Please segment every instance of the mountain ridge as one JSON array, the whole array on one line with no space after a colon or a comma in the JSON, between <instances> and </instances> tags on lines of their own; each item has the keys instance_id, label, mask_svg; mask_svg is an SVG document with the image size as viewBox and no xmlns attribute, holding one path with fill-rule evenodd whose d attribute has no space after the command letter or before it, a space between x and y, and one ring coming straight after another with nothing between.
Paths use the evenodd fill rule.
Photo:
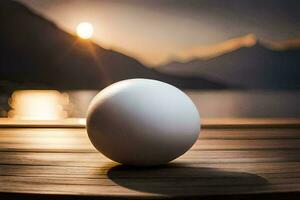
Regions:
<instances>
[{"instance_id":1,"label":"mountain ridge","mask_svg":"<svg viewBox=\"0 0 300 200\"><path fill-rule=\"evenodd\" d=\"M170 57L167 62L161 64L155 67L163 65L167 65L173 62L183 63L187 63L193 60L209 60L225 54L233 52L245 47L250 48L257 44L274 51L284 51L295 50L300 49L300 39L296 38L297 39L292 39L277 41L270 41L258 39L256 35L252 33L250 33L243 36L239 37L232 38L219 43L187 49L171 56Z\"/></svg>"},{"instance_id":2,"label":"mountain ridge","mask_svg":"<svg viewBox=\"0 0 300 200\"><path fill-rule=\"evenodd\" d=\"M237 85L243 88L254 89L300 89L300 50L294 49L283 51L275 51L267 48L259 42L257 42L252 47L243 47L239 49L208 60L195 59L185 63L174 62L160 67L159 70L174 75L180 75L184 77L197 76L203 76L229 84Z\"/></svg>"}]
</instances>

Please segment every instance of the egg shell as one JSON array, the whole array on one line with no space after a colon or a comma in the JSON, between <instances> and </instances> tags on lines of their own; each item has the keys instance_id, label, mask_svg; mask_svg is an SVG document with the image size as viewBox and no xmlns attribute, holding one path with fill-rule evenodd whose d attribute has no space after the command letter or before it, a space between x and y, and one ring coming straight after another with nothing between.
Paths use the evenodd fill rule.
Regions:
<instances>
[{"instance_id":1,"label":"egg shell","mask_svg":"<svg viewBox=\"0 0 300 200\"><path fill-rule=\"evenodd\" d=\"M109 86L96 95L89 106L87 117L87 130L89 138L96 149L112 160L121 163L129 165L141 165L143 166L164 164L178 157L186 152L195 142L198 138L200 130L200 117L197 109L189 97L179 89L169 84L155 80L145 79L130 79L115 83Z\"/></svg>"}]
</instances>

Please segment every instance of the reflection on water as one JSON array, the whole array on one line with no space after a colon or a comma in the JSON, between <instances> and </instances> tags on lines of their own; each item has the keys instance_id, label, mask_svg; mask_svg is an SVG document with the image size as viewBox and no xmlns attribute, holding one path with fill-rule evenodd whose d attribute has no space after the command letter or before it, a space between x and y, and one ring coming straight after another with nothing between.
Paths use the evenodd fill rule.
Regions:
<instances>
[{"instance_id":1,"label":"reflection on water","mask_svg":"<svg viewBox=\"0 0 300 200\"><path fill-rule=\"evenodd\" d=\"M15 91L9 100L9 104L11 108L8 113L8 117L19 119L38 120L48 120L59 119L68 117L67 113L64 109L65 106L69 104L68 94L59 92L55 90L25 90L23 91Z\"/></svg>"},{"instance_id":2,"label":"reflection on water","mask_svg":"<svg viewBox=\"0 0 300 200\"><path fill-rule=\"evenodd\" d=\"M300 91L184 91L189 95L196 105L202 118L218 118L241 117L283 117L300 118L300 108L299 104L300 96ZM0 95L0 117L11 117L20 119L41 120L47 120L67 118L80 118L85 117L88 106L91 100L99 91L90 90L66 91L61 92L54 90L24 90L20 91L15 91L9 98L9 95Z\"/></svg>"},{"instance_id":3,"label":"reflection on water","mask_svg":"<svg viewBox=\"0 0 300 200\"><path fill-rule=\"evenodd\" d=\"M225 90L223 91L186 91L196 105L199 111L201 116L207 118L216 118L214 117L223 118L233 117L236 118L242 117L251 118L300 118L300 108L299 104L300 98L300 91L249 91L245 90L235 91Z\"/></svg>"}]
</instances>

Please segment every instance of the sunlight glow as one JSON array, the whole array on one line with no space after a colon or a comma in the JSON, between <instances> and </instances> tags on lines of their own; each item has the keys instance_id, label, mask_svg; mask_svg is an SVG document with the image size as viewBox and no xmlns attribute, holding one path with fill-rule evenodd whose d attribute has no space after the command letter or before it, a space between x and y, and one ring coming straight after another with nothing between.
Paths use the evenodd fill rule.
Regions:
<instances>
[{"instance_id":1,"label":"sunlight glow","mask_svg":"<svg viewBox=\"0 0 300 200\"><path fill-rule=\"evenodd\" d=\"M94 29L91 23L87 22L83 22L79 24L78 23L76 30L78 36L84 39L88 39L92 37L94 30Z\"/></svg>"},{"instance_id":2,"label":"sunlight glow","mask_svg":"<svg viewBox=\"0 0 300 200\"><path fill-rule=\"evenodd\" d=\"M20 90L14 92L11 97L9 103L11 109L8 113L8 117L17 119L26 120L47 120L62 119L67 117L67 113L64 109L65 106L69 104L69 97L65 94L60 93L59 91L53 90Z\"/></svg>"}]
</instances>

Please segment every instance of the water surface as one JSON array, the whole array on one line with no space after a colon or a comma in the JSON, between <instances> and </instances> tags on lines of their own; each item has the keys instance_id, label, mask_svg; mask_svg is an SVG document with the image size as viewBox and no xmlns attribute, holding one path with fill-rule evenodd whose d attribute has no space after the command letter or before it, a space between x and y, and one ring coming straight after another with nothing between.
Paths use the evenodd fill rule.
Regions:
<instances>
[{"instance_id":1,"label":"water surface","mask_svg":"<svg viewBox=\"0 0 300 200\"><path fill-rule=\"evenodd\" d=\"M266 117L278 118L286 117L293 118L300 118L300 108L299 104L300 96L300 91L213 91L208 91L190 90L184 92L191 97L198 109L202 118L230 118L235 117L268 118ZM55 119L85 117L88 106L92 98L96 95L98 91L92 90L62 91L50 90L22 90L16 91L9 95L0 95L0 116L22 119L44 119L48 120Z\"/></svg>"}]
</instances>

